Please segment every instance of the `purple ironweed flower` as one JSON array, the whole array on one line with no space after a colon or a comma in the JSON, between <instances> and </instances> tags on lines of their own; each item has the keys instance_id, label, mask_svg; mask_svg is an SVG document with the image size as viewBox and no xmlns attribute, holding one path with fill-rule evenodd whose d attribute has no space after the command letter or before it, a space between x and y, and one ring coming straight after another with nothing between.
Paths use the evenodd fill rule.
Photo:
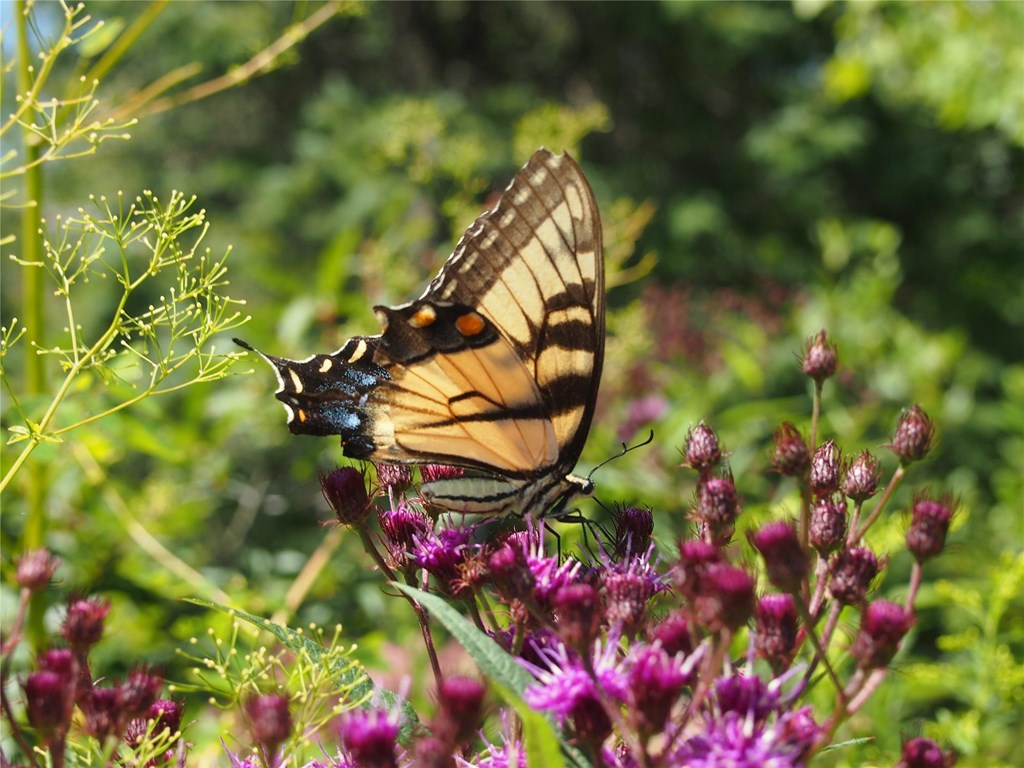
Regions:
<instances>
[{"instance_id":1,"label":"purple ironweed flower","mask_svg":"<svg viewBox=\"0 0 1024 768\"><path fill-rule=\"evenodd\" d=\"M391 492L398 492L410 485L412 478L412 470L408 465L394 463L382 462L375 465L379 482L381 486Z\"/></svg>"},{"instance_id":2,"label":"purple ironweed flower","mask_svg":"<svg viewBox=\"0 0 1024 768\"><path fill-rule=\"evenodd\" d=\"M426 539L434 528L431 519L414 507L402 501L395 510L383 509L378 512L378 520L391 565L400 570L404 570L410 565L411 553L416 541Z\"/></svg>"},{"instance_id":3,"label":"purple ironweed flower","mask_svg":"<svg viewBox=\"0 0 1024 768\"><path fill-rule=\"evenodd\" d=\"M28 675L23 684L27 717L29 722L45 740L49 741L52 735L58 740L70 724L75 699L76 679L75 674L68 674L57 671L44 669Z\"/></svg>"},{"instance_id":4,"label":"purple ironweed flower","mask_svg":"<svg viewBox=\"0 0 1024 768\"><path fill-rule=\"evenodd\" d=\"M834 440L830 440L818 447L811 461L810 474L810 486L815 495L820 498L829 497L838 490L840 484L841 452Z\"/></svg>"},{"instance_id":5,"label":"purple ironweed flower","mask_svg":"<svg viewBox=\"0 0 1024 768\"><path fill-rule=\"evenodd\" d=\"M830 498L819 498L812 510L810 524L808 532L808 539L811 546L822 555L826 555L839 547L844 543L847 529L847 510L845 500L840 497L839 501L834 501Z\"/></svg>"},{"instance_id":6,"label":"purple ironweed flower","mask_svg":"<svg viewBox=\"0 0 1024 768\"><path fill-rule=\"evenodd\" d=\"M340 467L326 474L320 474L320 481L322 494L342 525L355 526L363 524L369 514L371 505L366 487L364 473L352 467Z\"/></svg>"},{"instance_id":7,"label":"purple ironweed flower","mask_svg":"<svg viewBox=\"0 0 1024 768\"><path fill-rule=\"evenodd\" d=\"M955 752L943 750L940 745L930 739L922 737L918 737L908 740L903 747L901 757L895 768L950 768L956 764L957 760Z\"/></svg>"},{"instance_id":8,"label":"purple ironweed flower","mask_svg":"<svg viewBox=\"0 0 1024 768\"><path fill-rule=\"evenodd\" d=\"M738 675L718 681L715 686L712 705L706 713L704 727L701 732L683 742L673 755L672 764L698 768L720 768L727 765L736 768L797 768L804 765L805 757L823 732L812 720L808 707L794 712L782 710L774 686L766 686L754 677Z\"/></svg>"},{"instance_id":9,"label":"purple ironweed flower","mask_svg":"<svg viewBox=\"0 0 1024 768\"><path fill-rule=\"evenodd\" d=\"M828 590L839 603L846 605L857 605L864 601L872 581L879 572L880 565L875 555L868 549L861 547L854 547L844 551L830 562L830 569L832 574Z\"/></svg>"},{"instance_id":10,"label":"purple ironweed flower","mask_svg":"<svg viewBox=\"0 0 1024 768\"><path fill-rule=\"evenodd\" d=\"M110 610L110 603L96 598L73 598L68 604L66 617L61 628L62 635L68 644L77 654L84 655L102 638L105 620Z\"/></svg>"},{"instance_id":11,"label":"purple ironweed flower","mask_svg":"<svg viewBox=\"0 0 1024 768\"><path fill-rule=\"evenodd\" d=\"M586 670L578 656L562 643L549 647L535 649L545 666L536 665L524 660L519 661L537 679L537 683L527 687L523 697L529 705L539 710L551 712L560 725L573 715L577 705L592 699L596 700L598 695L594 680ZM618 636L611 632L606 640L595 640L592 656L593 669L604 693L616 701L624 701L628 691L628 679L618 657Z\"/></svg>"},{"instance_id":12,"label":"purple ironweed flower","mask_svg":"<svg viewBox=\"0 0 1024 768\"><path fill-rule=\"evenodd\" d=\"M914 616L901 606L884 600L878 600L868 605L862 616L860 629L850 649L851 656L857 660L860 667L868 669L886 666L896 654L902 639L914 623Z\"/></svg>"},{"instance_id":13,"label":"purple ironweed flower","mask_svg":"<svg viewBox=\"0 0 1024 768\"><path fill-rule=\"evenodd\" d=\"M420 466L421 479L424 484L446 479L453 479L463 477L465 473L465 469L461 467L439 464L428 464Z\"/></svg>"},{"instance_id":14,"label":"purple ironweed flower","mask_svg":"<svg viewBox=\"0 0 1024 768\"><path fill-rule=\"evenodd\" d=\"M724 477L709 477L701 483L697 491L697 502L694 512L695 517L703 524L702 529L707 531L713 541L725 541L730 538L734 530L735 521L739 513L739 503L733 479L731 475Z\"/></svg>"},{"instance_id":15,"label":"purple ironweed flower","mask_svg":"<svg viewBox=\"0 0 1024 768\"><path fill-rule=\"evenodd\" d=\"M772 463L775 470L786 476L799 477L808 469L810 462L810 454L806 443L797 428L789 422L785 422L775 431L773 439Z\"/></svg>"},{"instance_id":16,"label":"purple ironweed flower","mask_svg":"<svg viewBox=\"0 0 1024 768\"><path fill-rule=\"evenodd\" d=\"M650 645L639 643L631 648L627 664L628 668L629 704L627 709L637 729L642 733L648 735L659 733L663 730L673 706L679 698L684 686L691 682L693 659L686 660L680 655L670 655L658 644Z\"/></svg>"},{"instance_id":17,"label":"purple ironweed flower","mask_svg":"<svg viewBox=\"0 0 1024 768\"><path fill-rule=\"evenodd\" d=\"M646 551L650 545L654 524L652 512L648 509L637 507L630 507L624 508L616 507L614 514L615 524L615 538L614 553L616 560L631 554L638 554Z\"/></svg>"},{"instance_id":18,"label":"purple ironweed flower","mask_svg":"<svg viewBox=\"0 0 1024 768\"><path fill-rule=\"evenodd\" d=\"M919 494L913 503L912 520L906 534L907 549L914 555L918 562L923 562L941 553L944 548L949 527L956 505L952 498L948 495L936 501L923 494Z\"/></svg>"},{"instance_id":19,"label":"purple ironweed flower","mask_svg":"<svg viewBox=\"0 0 1024 768\"><path fill-rule=\"evenodd\" d=\"M838 363L836 344L828 337L827 332L823 329L807 342L805 354L801 364L803 372L820 384L835 373Z\"/></svg>"},{"instance_id":20,"label":"purple ironweed flower","mask_svg":"<svg viewBox=\"0 0 1024 768\"><path fill-rule=\"evenodd\" d=\"M460 676L453 676L443 679L438 692L439 707L437 715L431 725L432 733L449 746L449 754L456 745L464 744L472 737L480 723L485 689L480 681L470 677Z\"/></svg>"},{"instance_id":21,"label":"purple ironweed flower","mask_svg":"<svg viewBox=\"0 0 1024 768\"><path fill-rule=\"evenodd\" d=\"M550 610L552 597L559 589L577 582L582 565L580 561L569 558L562 562L555 556L544 555L544 538L531 529L512 534L506 538L506 543L512 546L520 546L525 554L527 564L534 578L533 598L541 606Z\"/></svg>"},{"instance_id":22,"label":"purple ironweed flower","mask_svg":"<svg viewBox=\"0 0 1024 768\"><path fill-rule=\"evenodd\" d=\"M915 404L901 414L889 448L899 457L902 465L906 465L925 457L930 449L935 432L934 424L921 407Z\"/></svg>"},{"instance_id":23,"label":"purple ironweed flower","mask_svg":"<svg viewBox=\"0 0 1024 768\"><path fill-rule=\"evenodd\" d=\"M24 553L17 559L16 574L16 581L18 585L31 591L37 591L47 587L61 561L55 557L46 549L36 549Z\"/></svg>"},{"instance_id":24,"label":"purple ironweed flower","mask_svg":"<svg viewBox=\"0 0 1024 768\"><path fill-rule=\"evenodd\" d=\"M276 765L276 756L281 745L290 737L293 727L288 696L276 694L261 694L248 699L243 706L254 739L261 749L267 763Z\"/></svg>"},{"instance_id":25,"label":"purple ironweed flower","mask_svg":"<svg viewBox=\"0 0 1024 768\"><path fill-rule=\"evenodd\" d=\"M686 438L685 464L690 467L705 475L718 464L722 457L722 453L717 436L702 420L698 425L689 431Z\"/></svg>"},{"instance_id":26,"label":"purple ironweed flower","mask_svg":"<svg viewBox=\"0 0 1024 768\"><path fill-rule=\"evenodd\" d=\"M716 564L708 567L701 582L701 592L696 596L695 604L699 619L715 632L724 629L735 630L744 624L753 613L755 596L755 583L753 578L743 569L725 564Z\"/></svg>"},{"instance_id":27,"label":"purple ironweed flower","mask_svg":"<svg viewBox=\"0 0 1024 768\"><path fill-rule=\"evenodd\" d=\"M760 599L755 610L756 630L754 635L755 647L758 656L767 660L777 674L789 666L795 653L798 630L797 611L793 597L789 594L769 594Z\"/></svg>"},{"instance_id":28,"label":"purple ironweed flower","mask_svg":"<svg viewBox=\"0 0 1024 768\"><path fill-rule=\"evenodd\" d=\"M165 731L171 734L179 733L183 711L183 706L181 702L169 699L158 699L149 708L145 716L132 719L127 725L124 738L127 744L133 748L137 747L145 737L147 733L158 735Z\"/></svg>"},{"instance_id":29,"label":"purple ironweed flower","mask_svg":"<svg viewBox=\"0 0 1024 768\"><path fill-rule=\"evenodd\" d=\"M667 588L663 579L651 564L650 559L654 552L654 544L649 544L645 552L633 555L620 563L604 562L604 568L598 572L604 600L604 615L606 623L610 626L618 624L622 633L632 635L639 631L646 618L647 605L651 597Z\"/></svg>"},{"instance_id":30,"label":"purple ironweed flower","mask_svg":"<svg viewBox=\"0 0 1024 768\"><path fill-rule=\"evenodd\" d=\"M842 487L844 494L858 503L862 503L876 494L880 477L878 461L869 451L862 451L847 468Z\"/></svg>"},{"instance_id":31,"label":"purple ironweed flower","mask_svg":"<svg viewBox=\"0 0 1024 768\"><path fill-rule=\"evenodd\" d=\"M353 710L341 719L338 729L341 741L353 768L398 768L397 740L399 732L399 722L387 712L376 710L369 711Z\"/></svg>"},{"instance_id":32,"label":"purple ironweed flower","mask_svg":"<svg viewBox=\"0 0 1024 768\"><path fill-rule=\"evenodd\" d=\"M750 542L761 554L765 561L767 577L772 584L786 592L798 592L809 570L808 558L801 547L796 531L790 523L780 520L767 523L750 536Z\"/></svg>"},{"instance_id":33,"label":"purple ironweed flower","mask_svg":"<svg viewBox=\"0 0 1024 768\"><path fill-rule=\"evenodd\" d=\"M413 549L414 563L428 572L446 592L457 598L464 598L470 595L461 581L460 567L470 553L469 546L473 528L469 526L451 526L442 528L415 540Z\"/></svg>"},{"instance_id":34,"label":"purple ironweed flower","mask_svg":"<svg viewBox=\"0 0 1024 768\"><path fill-rule=\"evenodd\" d=\"M670 614L659 623L651 633L651 641L658 643L671 656L678 654L689 655L693 652L694 646L689 622L685 615L682 611L677 611Z\"/></svg>"},{"instance_id":35,"label":"purple ironweed flower","mask_svg":"<svg viewBox=\"0 0 1024 768\"><path fill-rule=\"evenodd\" d=\"M527 768L527 762L526 753L520 740L513 735L513 727L507 714L503 711L502 720L501 742L500 746L487 740L486 736L481 733L484 744L484 750L476 755L472 760L465 759L459 755L455 755L456 765L460 768Z\"/></svg>"}]
</instances>

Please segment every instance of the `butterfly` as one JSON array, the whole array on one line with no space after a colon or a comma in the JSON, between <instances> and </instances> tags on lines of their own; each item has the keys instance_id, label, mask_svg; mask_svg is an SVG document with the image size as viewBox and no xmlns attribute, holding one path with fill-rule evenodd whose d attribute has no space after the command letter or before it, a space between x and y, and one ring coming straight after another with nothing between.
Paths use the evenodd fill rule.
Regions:
<instances>
[{"instance_id":1,"label":"butterfly","mask_svg":"<svg viewBox=\"0 0 1024 768\"><path fill-rule=\"evenodd\" d=\"M499 515L511 512L558 515L575 496L593 493L592 481L571 474L589 433L602 371L605 336L604 272L600 216L594 195L580 167L568 154L558 155L541 148L515 176L492 209L477 217L420 298L399 306L373 308L383 328L379 336L354 337L336 351L296 361L260 353L276 370L279 385L275 396L285 405L290 429L294 434L341 435L344 456L376 462L455 465L468 470L460 477L444 477L422 484L419 495L429 504L457 512Z\"/></svg>"}]
</instances>

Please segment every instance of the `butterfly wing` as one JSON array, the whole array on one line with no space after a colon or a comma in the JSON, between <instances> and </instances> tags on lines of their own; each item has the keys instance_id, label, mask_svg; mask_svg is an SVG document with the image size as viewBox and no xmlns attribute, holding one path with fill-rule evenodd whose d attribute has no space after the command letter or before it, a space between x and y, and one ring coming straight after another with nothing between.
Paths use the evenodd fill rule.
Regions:
<instances>
[{"instance_id":1,"label":"butterfly wing","mask_svg":"<svg viewBox=\"0 0 1024 768\"><path fill-rule=\"evenodd\" d=\"M293 434L341 435L345 456L376 461L454 464L478 470L464 478L444 480L422 491L438 505L469 511L501 511L517 506L545 505L562 494L567 475L580 455L592 418L603 357L604 334L603 271L600 222L593 194L573 159L540 150L515 177L494 208L477 219L420 299L395 308L375 308L384 329L380 336L353 338L337 352L296 361L264 355L278 373L278 397L287 409Z\"/></svg>"}]
</instances>

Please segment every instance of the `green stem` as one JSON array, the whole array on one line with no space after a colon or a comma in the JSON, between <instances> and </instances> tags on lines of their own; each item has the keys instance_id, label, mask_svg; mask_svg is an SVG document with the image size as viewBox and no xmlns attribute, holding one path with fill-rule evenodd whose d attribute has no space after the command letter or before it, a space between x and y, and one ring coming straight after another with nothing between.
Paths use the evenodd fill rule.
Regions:
<instances>
[{"instance_id":1,"label":"green stem","mask_svg":"<svg viewBox=\"0 0 1024 768\"><path fill-rule=\"evenodd\" d=\"M43 180L41 167L36 163L40 155L40 139L26 127L22 127L22 139L26 163L32 166L25 173L25 205L21 215L21 256L26 262L35 263L41 260L40 220L43 197ZM43 547L46 527L45 503L46 467L37 465L31 468L25 490L27 509L22 545L26 551ZM41 342L45 337L43 270L36 268L23 269L22 296L23 322L34 338ZM29 5L27 0L18 0L15 7L18 47L17 85L19 93L26 94L40 81L32 72L33 56L28 37L28 19ZM25 392L29 397L42 394L46 385L43 361L33 344L25 344ZM26 626L26 634L32 646L41 650L46 636L44 624L45 595L41 591L32 596Z\"/></svg>"}]
</instances>

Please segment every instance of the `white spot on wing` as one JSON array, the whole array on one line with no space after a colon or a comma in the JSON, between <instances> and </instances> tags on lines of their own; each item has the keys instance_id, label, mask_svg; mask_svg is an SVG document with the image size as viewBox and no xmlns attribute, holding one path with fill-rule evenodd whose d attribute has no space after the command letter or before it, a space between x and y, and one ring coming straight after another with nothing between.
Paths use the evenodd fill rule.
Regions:
<instances>
[{"instance_id":1,"label":"white spot on wing","mask_svg":"<svg viewBox=\"0 0 1024 768\"><path fill-rule=\"evenodd\" d=\"M329 358L325 357L319 369L319 373L327 373L331 369L333 365L333 361Z\"/></svg>"},{"instance_id":2,"label":"white spot on wing","mask_svg":"<svg viewBox=\"0 0 1024 768\"><path fill-rule=\"evenodd\" d=\"M297 374L293 369L289 368L288 371L293 386L296 393L303 393L303 386L301 380Z\"/></svg>"}]
</instances>

